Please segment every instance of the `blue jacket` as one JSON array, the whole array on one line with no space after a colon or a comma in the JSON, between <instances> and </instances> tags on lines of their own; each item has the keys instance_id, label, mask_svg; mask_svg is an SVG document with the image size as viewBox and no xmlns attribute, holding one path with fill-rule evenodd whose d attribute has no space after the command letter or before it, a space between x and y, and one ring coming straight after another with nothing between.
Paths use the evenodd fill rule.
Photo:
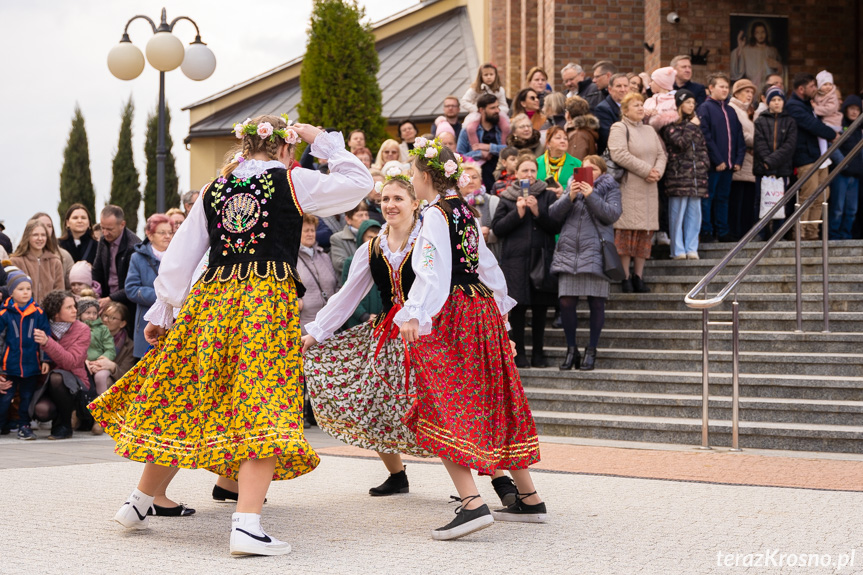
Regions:
<instances>
[{"instance_id":1,"label":"blue jacket","mask_svg":"<svg viewBox=\"0 0 863 575\"><path fill-rule=\"evenodd\" d=\"M863 151L859 151L856 155L850 162L843 171L842 175L849 177L863 178ZM863 128L860 128L850 135L846 141L839 148L846 157L863 137ZM849 106L855 106L863 108L863 102L859 96L852 94L845 99L842 106L843 115ZM852 122L848 120L847 116L843 116L843 131L847 131Z\"/></svg>"},{"instance_id":2,"label":"blue jacket","mask_svg":"<svg viewBox=\"0 0 863 575\"><path fill-rule=\"evenodd\" d=\"M144 331L147 322L143 319L145 314L156 301L156 295L154 287L154 282L158 274L160 261L154 256L151 245L148 241L135 246L134 251L130 259L129 268L125 284L125 292L129 300L137 304L135 320L134 343L134 357L139 358L143 357L151 347L145 340Z\"/></svg>"},{"instance_id":3,"label":"blue jacket","mask_svg":"<svg viewBox=\"0 0 863 575\"><path fill-rule=\"evenodd\" d=\"M718 165L725 163L728 169L732 169L734 165L742 166L746 149L742 127L734 110L728 108L727 103L709 98L697 108L697 114L700 121L701 129L706 141L711 164L711 170L715 170Z\"/></svg>"},{"instance_id":4,"label":"blue jacket","mask_svg":"<svg viewBox=\"0 0 863 575\"><path fill-rule=\"evenodd\" d=\"M23 308L18 306L10 297L4 303L0 311L0 351L2 359L0 370L7 375L19 377L29 377L40 374L43 357L39 347L34 338L34 329L40 329L50 336L51 330L49 321L43 309L31 299Z\"/></svg>"},{"instance_id":5,"label":"blue jacket","mask_svg":"<svg viewBox=\"0 0 863 575\"><path fill-rule=\"evenodd\" d=\"M598 118L600 123L599 136L597 142L597 154L601 155L606 149L611 126L621 119L620 107L610 95L600 102L596 107L593 113Z\"/></svg>"},{"instance_id":6,"label":"blue jacket","mask_svg":"<svg viewBox=\"0 0 863 575\"><path fill-rule=\"evenodd\" d=\"M824 124L815 114L811 102L802 100L794 92L787 101L784 110L797 122L797 142L793 158L794 168L811 164L817 161L821 155L821 151L818 142L819 137L831 142L836 135L835 130Z\"/></svg>"},{"instance_id":7,"label":"blue jacket","mask_svg":"<svg viewBox=\"0 0 863 575\"><path fill-rule=\"evenodd\" d=\"M460 133L457 142L457 152L463 156L472 158L476 160L481 159L483 153L479 150L473 151L468 138L468 131L464 128ZM506 146L500 143L501 139L500 129L497 126L494 128L496 143L490 144L490 153L497 156ZM480 122L477 128L477 137L479 142L482 143L485 132Z\"/></svg>"}]
</instances>

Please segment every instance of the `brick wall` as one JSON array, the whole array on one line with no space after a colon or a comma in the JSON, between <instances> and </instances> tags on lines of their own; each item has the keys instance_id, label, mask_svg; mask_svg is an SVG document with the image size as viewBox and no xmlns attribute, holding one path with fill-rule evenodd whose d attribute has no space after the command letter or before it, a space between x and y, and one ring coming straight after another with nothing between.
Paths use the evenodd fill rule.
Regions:
<instances>
[{"instance_id":1,"label":"brick wall","mask_svg":"<svg viewBox=\"0 0 863 575\"><path fill-rule=\"evenodd\" d=\"M661 35L662 29L661 23L664 16L662 11L661 0L645 0L644 9L645 43L653 46L653 53L646 49L644 51L645 58L644 63L644 68L651 71L662 66L661 62L662 46L662 39Z\"/></svg>"},{"instance_id":2,"label":"brick wall","mask_svg":"<svg viewBox=\"0 0 863 575\"><path fill-rule=\"evenodd\" d=\"M522 56L518 73L515 81L512 85L508 87L507 94L511 97L515 95L525 84L525 78L528 70L537 64L537 50L538 44L537 40L538 28L538 2L543 0L521 0L522 13L521 32L521 52Z\"/></svg>"}]
</instances>

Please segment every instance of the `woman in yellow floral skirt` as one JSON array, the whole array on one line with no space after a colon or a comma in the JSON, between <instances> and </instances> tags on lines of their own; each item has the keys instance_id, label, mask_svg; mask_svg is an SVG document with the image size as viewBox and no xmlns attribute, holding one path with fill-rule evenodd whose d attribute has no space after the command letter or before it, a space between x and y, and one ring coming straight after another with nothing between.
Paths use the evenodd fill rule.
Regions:
<instances>
[{"instance_id":1,"label":"woman in yellow floral skirt","mask_svg":"<svg viewBox=\"0 0 863 575\"><path fill-rule=\"evenodd\" d=\"M297 300L304 291L295 268L304 211L326 217L354 207L373 187L373 179L359 160L347 151L341 133L324 133L312 126L286 123L286 118L266 115L234 125L239 150L199 198L165 254L155 284L157 301L147 314L146 338L156 346L124 377L90 406L93 416L117 442L116 453L146 465L139 484L114 517L127 528L148 528L147 512L155 494L169 482L177 468L204 468L240 483L236 513L232 516L231 555L280 555L290 552L290 545L267 535L260 526L260 513L270 482L299 476L314 470L320 459L304 438L301 384L301 347ZM330 175L300 168L291 170L294 146L301 138L311 144L313 156L328 159ZM209 247L210 255L206 273L189 289L197 264ZM181 308L175 320L173 308Z\"/></svg>"}]
</instances>

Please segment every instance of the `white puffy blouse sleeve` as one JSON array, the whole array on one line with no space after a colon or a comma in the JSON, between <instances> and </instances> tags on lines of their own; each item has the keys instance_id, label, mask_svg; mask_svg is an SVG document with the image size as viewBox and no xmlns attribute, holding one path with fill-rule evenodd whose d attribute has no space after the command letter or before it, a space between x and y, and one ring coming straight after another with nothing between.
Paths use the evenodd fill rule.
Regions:
<instances>
[{"instance_id":1,"label":"white puffy blouse sleeve","mask_svg":"<svg viewBox=\"0 0 863 575\"><path fill-rule=\"evenodd\" d=\"M479 280L494 292L494 299L502 316L507 314L517 303L514 299L508 296L506 280L504 275L494 255L488 248L481 233L479 236L479 264L478 268Z\"/></svg>"},{"instance_id":2,"label":"white puffy blouse sleeve","mask_svg":"<svg viewBox=\"0 0 863 575\"><path fill-rule=\"evenodd\" d=\"M433 317L440 312L450 294L451 289L452 267L449 229L445 218L439 209L428 208L425 213L421 230L415 244L411 264L416 276L403 308L395 315L394 322L400 326L411 319L417 319L419 323L419 336L430 334L433 323Z\"/></svg>"},{"instance_id":3,"label":"white puffy blouse sleeve","mask_svg":"<svg viewBox=\"0 0 863 575\"><path fill-rule=\"evenodd\" d=\"M144 316L145 321L169 329L173 324L174 308L180 308L189 293L192 279L199 267L199 263L209 247L209 237L203 203L206 189L209 184L203 187L199 196L185 221L179 227L161 261L158 275L154 283L157 300Z\"/></svg>"},{"instance_id":4,"label":"white puffy blouse sleeve","mask_svg":"<svg viewBox=\"0 0 863 575\"><path fill-rule=\"evenodd\" d=\"M368 293L374 283L369 264L369 243L365 242L355 253L349 269L347 280L340 290L328 300L326 304L317 314L314 321L305 326L307 333L313 337L317 342L322 342L333 336L336 330L346 322L354 312L361 301Z\"/></svg>"},{"instance_id":5,"label":"white puffy blouse sleeve","mask_svg":"<svg viewBox=\"0 0 863 575\"><path fill-rule=\"evenodd\" d=\"M295 168L290 172L298 202L303 211L322 217L336 215L354 208L367 196L374 186L374 181L369 171L356 156L346 150L343 135L339 132L321 132L311 146L311 152L314 157L328 159L329 174L303 168Z\"/></svg>"}]
</instances>

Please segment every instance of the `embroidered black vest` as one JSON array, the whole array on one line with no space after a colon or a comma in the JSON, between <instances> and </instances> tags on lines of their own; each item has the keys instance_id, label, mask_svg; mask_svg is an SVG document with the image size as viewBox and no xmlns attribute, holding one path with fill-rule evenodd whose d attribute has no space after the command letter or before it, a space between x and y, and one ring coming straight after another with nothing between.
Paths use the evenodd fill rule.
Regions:
<instances>
[{"instance_id":1,"label":"embroidered black vest","mask_svg":"<svg viewBox=\"0 0 863 575\"><path fill-rule=\"evenodd\" d=\"M493 297L493 292L481 282L478 274L479 260L479 240L481 231L474 215L465 201L457 194L440 199L432 208L438 209L444 216L448 225L450 238L452 262L452 269L451 292L459 290L470 296ZM451 215L442 207L440 203L446 203L451 209Z\"/></svg>"},{"instance_id":2,"label":"embroidered black vest","mask_svg":"<svg viewBox=\"0 0 863 575\"><path fill-rule=\"evenodd\" d=\"M375 246L379 244L381 238L376 238L375 241L369 242L369 264L372 277L375 284L380 291L383 309L378 317L381 321L396 304L402 305L406 299L416 277L411 264L411 258L414 245L409 248L402 262L398 268L393 268L389 261L380 249L376 250Z\"/></svg>"},{"instance_id":3,"label":"embroidered black vest","mask_svg":"<svg viewBox=\"0 0 863 575\"><path fill-rule=\"evenodd\" d=\"M208 186L203 199L211 247L208 268L202 279L208 283L213 281L246 280L252 273L261 278L272 276L281 281L290 277L294 279L298 295L302 296L305 290L300 281L296 266L302 229L302 211L297 201L289 172L283 168L272 168L257 177L241 179L234 176L220 177Z\"/></svg>"}]
</instances>

